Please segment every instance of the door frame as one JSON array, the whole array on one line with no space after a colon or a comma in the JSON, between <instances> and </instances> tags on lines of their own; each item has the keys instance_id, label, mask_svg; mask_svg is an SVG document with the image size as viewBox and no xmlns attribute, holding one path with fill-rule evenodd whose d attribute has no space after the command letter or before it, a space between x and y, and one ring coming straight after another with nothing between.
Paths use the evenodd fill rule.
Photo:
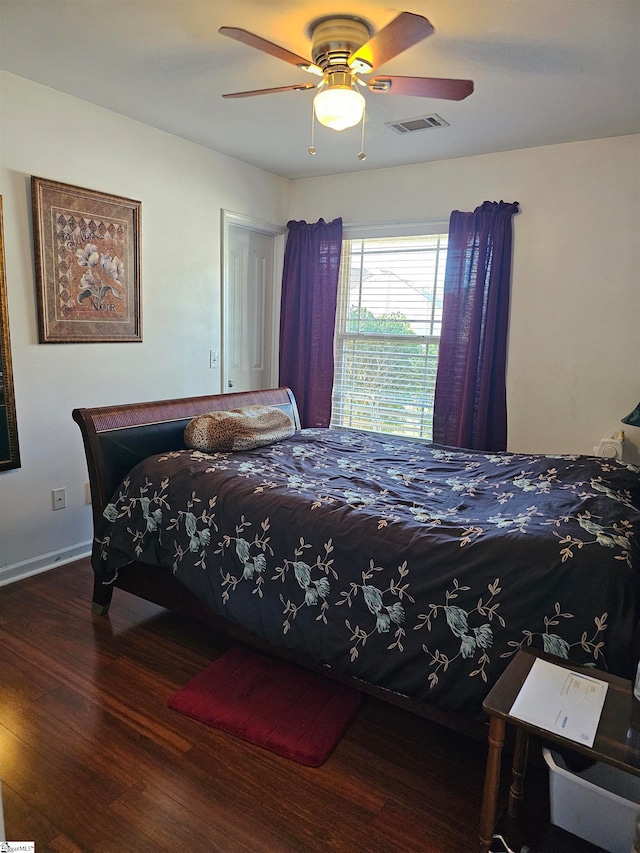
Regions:
<instances>
[{"instance_id":1,"label":"door frame","mask_svg":"<svg viewBox=\"0 0 640 853\"><path fill-rule=\"evenodd\" d=\"M222 282L221 305L221 339L220 380L222 393L227 393L231 390L228 386L227 351L227 343L229 339L227 324L229 296L228 252L230 227L238 227L273 237L273 296L272 315L273 319L271 333L272 339L270 371L274 386L278 384L279 362L279 344L280 306L286 230L286 226L278 225L249 216L221 209L221 278Z\"/></svg>"}]
</instances>

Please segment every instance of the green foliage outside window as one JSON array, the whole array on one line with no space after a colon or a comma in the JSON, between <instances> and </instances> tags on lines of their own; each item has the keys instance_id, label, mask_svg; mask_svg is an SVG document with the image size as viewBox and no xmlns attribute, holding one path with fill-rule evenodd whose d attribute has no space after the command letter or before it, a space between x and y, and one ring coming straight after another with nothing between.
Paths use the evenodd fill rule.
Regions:
<instances>
[{"instance_id":1,"label":"green foliage outside window","mask_svg":"<svg viewBox=\"0 0 640 853\"><path fill-rule=\"evenodd\" d=\"M435 381L435 370L437 363L437 344L430 344L415 334L407 317L399 311L377 316L367 308L351 306L348 316L342 355L342 387L346 398L343 404L345 426L430 439L432 411L424 408L427 386Z\"/></svg>"}]
</instances>

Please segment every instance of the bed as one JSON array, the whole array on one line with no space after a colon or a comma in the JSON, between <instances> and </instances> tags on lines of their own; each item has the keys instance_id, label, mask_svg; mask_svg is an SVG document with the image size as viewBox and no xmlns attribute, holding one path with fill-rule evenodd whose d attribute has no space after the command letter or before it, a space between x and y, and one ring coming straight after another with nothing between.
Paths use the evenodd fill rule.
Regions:
<instances>
[{"instance_id":1,"label":"bed","mask_svg":"<svg viewBox=\"0 0 640 853\"><path fill-rule=\"evenodd\" d=\"M457 728L483 721L482 700L518 650L530 646L629 678L637 662L640 607L640 470L631 464L592 457L480 453L352 430L302 430L291 390L280 389L74 410L73 417L81 429L89 472L94 524L94 612L106 614L114 588L122 588L391 701ZM194 417L213 411L234 410L263 405L286 413L294 426L290 438L241 452L186 449L184 431Z\"/></svg>"}]
</instances>

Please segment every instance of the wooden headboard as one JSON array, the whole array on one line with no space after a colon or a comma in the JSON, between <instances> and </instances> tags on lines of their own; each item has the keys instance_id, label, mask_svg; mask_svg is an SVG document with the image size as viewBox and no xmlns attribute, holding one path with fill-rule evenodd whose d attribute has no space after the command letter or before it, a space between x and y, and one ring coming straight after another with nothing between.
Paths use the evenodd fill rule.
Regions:
<instances>
[{"instance_id":1,"label":"wooden headboard","mask_svg":"<svg viewBox=\"0 0 640 853\"><path fill-rule=\"evenodd\" d=\"M267 405L279 407L290 416L296 428L300 430L300 418L295 400L290 388L282 388L263 390L92 408L78 408L73 410L72 417L78 424L82 434L88 469L93 511L94 526L121 481L134 466L151 455L185 448L183 431L193 417L210 412L240 408L251 405Z\"/></svg>"}]
</instances>

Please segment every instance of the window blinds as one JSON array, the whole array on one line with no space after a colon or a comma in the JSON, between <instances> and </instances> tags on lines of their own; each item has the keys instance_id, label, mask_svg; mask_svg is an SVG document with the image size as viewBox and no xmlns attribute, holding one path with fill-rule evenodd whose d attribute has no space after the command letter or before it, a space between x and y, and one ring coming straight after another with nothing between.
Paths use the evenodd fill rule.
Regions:
<instances>
[{"instance_id":1,"label":"window blinds","mask_svg":"<svg viewBox=\"0 0 640 853\"><path fill-rule=\"evenodd\" d=\"M431 235L344 240L343 245L335 335L335 367L331 427L348 427L424 439L431 439L433 402L441 324L447 242L447 233Z\"/></svg>"}]
</instances>

